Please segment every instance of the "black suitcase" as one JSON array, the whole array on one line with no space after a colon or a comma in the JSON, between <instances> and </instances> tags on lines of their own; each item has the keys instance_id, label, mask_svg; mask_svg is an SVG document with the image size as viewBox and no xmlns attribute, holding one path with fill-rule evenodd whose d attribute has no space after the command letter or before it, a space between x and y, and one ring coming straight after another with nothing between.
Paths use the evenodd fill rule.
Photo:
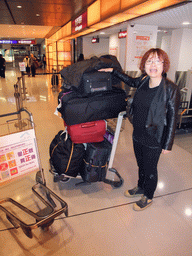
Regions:
<instances>
[{"instance_id":1,"label":"black suitcase","mask_svg":"<svg viewBox=\"0 0 192 256\"><path fill-rule=\"evenodd\" d=\"M91 94L86 97L78 97L76 93L72 92L65 95L62 95L61 100L61 105L56 109L61 113L64 120L67 125L71 125L83 123L93 121L114 118L118 117L119 113L126 110L127 100L126 94L124 90L120 88L112 87L112 90L108 91L104 91L100 93Z\"/></svg>"},{"instance_id":2,"label":"black suitcase","mask_svg":"<svg viewBox=\"0 0 192 256\"><path fill-rule=\"evenodd\" d=\"M112 146L110 142L109 143L107 139L104 139L104 141L95 143L87 143L87 146L84 159L85 165L81 175L84 182L88 183L100 181L104 181L106 176L107 166L109 159L111 151Z\"/></svg>"},{"instance_id":3,"label":"black suitcase","mask_svg":"<svg viewBox=\"0 0 192 256\"><path fill-rule=\"evenodd\" d=\"M97 71L93 72L83 73L83 80L80 85L79 90L80 93L85 96L91 93L99 92L103 91L112 90L112 80L111 73L109 72L102 72Z\"/></svg>"}]
</instances>

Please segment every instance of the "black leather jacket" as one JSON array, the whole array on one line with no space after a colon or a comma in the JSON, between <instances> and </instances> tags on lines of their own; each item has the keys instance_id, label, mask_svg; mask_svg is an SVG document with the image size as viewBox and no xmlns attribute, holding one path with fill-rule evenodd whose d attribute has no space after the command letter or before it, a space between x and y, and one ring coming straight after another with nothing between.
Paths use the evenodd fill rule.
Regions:
<instances>
[{"instance_id":1,"label":"black leather jacket","mask_svg":"<svg viewBox=\"0 0 192 256\"><path fill-rule=\"evenodd\" d=\"M177 122L178 112L179 107L180 103L180 92L178 87L171 81L163 77L162 82L159 87L155 96L150 106L146 122L146 128L149 133L155 136L162 147L162 149L171 150L173 144ZM133 78L118 70L113 70L113 74L122 80L126 84L131 87L137 88L136 94L143 84L149 81L149 76L142 75L137 78ZM129 113L134 114L133 107L132 106ZM133 100L134 102L134 97Z\"/></svg>"}]
</instances>

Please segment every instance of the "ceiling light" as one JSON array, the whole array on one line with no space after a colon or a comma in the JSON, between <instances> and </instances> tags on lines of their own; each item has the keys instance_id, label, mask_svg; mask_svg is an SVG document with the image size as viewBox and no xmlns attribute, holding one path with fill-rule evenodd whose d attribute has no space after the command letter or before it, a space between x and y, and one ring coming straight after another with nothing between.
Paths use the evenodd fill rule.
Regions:
<instances>
[{"instance_id":1,"label":"ceiling light","mask_svg":"<svg viewBox=\"0 0 192 256\"><path fill-rule=\"evenodd\" d=\"M186 22L188 21L181 23L184 25L189 25L190 23L191 22Z\"/></svg>"},{"instance_id":2,"label":"ceiling light","mask_svg":"<svg viewBox=\"0 0 192 256\"><path fill-rule=\"evenodd\" d=\"M185 211L185 213L187 216L191 216L192 214L192 210L189 208L188 207Z\"/></svg>"},{"instance_id":3,"label":"ceiling light","mask_svg":"<svg viewBox=\"0 0 192 256\"><path fill-rule=\"evenodd\" d=\"M36 14L37 17L41 16L39 15L41 14Z\"/></svg>"},{"instance_id":4,"label":"ceiling light","mask_svg":"<svg viewBox=\"0 0 192 256\"><path fill-rule=\"evenodd\" d=\"M100 34L105 34L105 32L100 32Z\"/></svg>"},{"instance_id":5,"label":"ceiling light","mask_svg":"<svg viewBox=\"0 0 192 256\"><path fill-rule=\"evenodd\" d=\"M22 8L22 6L17 6L17 8Z\"/></svg>"}]
</instances>

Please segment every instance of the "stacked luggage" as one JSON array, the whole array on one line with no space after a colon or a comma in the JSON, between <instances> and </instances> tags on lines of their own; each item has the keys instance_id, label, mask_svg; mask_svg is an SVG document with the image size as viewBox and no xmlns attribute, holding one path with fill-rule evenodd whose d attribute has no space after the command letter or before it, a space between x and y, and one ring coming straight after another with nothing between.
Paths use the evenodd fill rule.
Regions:
<instances>
[{"instance_id":1,"label":"stacked luggage","mask_svg":"<svg viewBox=\"0 0 192 256\"><path fill-rule=\"evenodd\" d=\"M65 132L60 131L53 140L50 146L50 160L56 171L59 175L64 174L70 177L76 177L79 173L82 178L84 183L90 183L100 181L108 182L106 178L107 167L112 149L112 142L107 135L110 131L107 131L107 124L106 119L117 118L120 112L125 111L127 103L125 91L117 86L117 82L109 72L100 72L96 69L111 67L107 65L114 64L114 57L119 69L119 64L114 56L107 55L102 58L102 61L98 62L98 59L95 59L95 66L93 59L91 63L92 67L90 69L90 61L83 63L76 63L68 67L68 73L65 69L61 72L64 82L64 84L58 98L59 104L57 109L61 114L66 128ZM69 84L71 68L73 71L73 82L76 72L79 80L79 85ZM59 155L57 151L61 145L68 148L64 154L67 161L62 161L63 153ZM117 175L120 180L110 184L117 186L122 184L122 179L118 173ZM82 69L78 69L74 74L74 69L80 66L82 64ZM67 75L68 81L65 83L65 78ZM106 59L107 64L106 64L104 59ZM100 62L104 63L102 66ZM89 67L87 68L87 63Z\"/></svg>"}]
</instances>

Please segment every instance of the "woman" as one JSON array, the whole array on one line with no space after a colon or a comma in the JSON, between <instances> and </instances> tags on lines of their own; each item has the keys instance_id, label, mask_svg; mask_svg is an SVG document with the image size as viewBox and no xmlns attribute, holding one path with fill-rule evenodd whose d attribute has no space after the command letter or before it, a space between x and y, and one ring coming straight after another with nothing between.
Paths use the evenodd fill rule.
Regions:
<instances>
[{"instance_id":1,"label":"woman","mask_svg":"<svg viewBox=\"0 0 192 256\"><path fill-rule=\"evenodd\" d=\"M141 199L132 205L135 211L143 210L152 204L154 193L156 189L158 179L157 166L159 159L161 153L165 154L169 152L172 148L177 121L177 117L180 100L180 93L178 87L171 81L165 78L170 65L169 59L166 53L162 50L158 48L152 48L144 54L141 60L140 67L142 74L139 78L132 78L118 70L108 69L103 69L99 71L109 71L111 72L129 86L137 88L130 110L130 113L133 117L133 141L134 151L139 169L139 177L137 186L135 188L125 191L125 197L132 197L141 196Z\"/></svg>"},{"instance_id":2,"label":"woman","mask_svg":"<svg viewBox=\"0 0 192 256\"><path fill-rule=\"evenodd\" d=\"M36 73L36 61L37 61L35 56L32 54L30 56L30 63L31 69L32 77L35 77Z\"/></svg>"},{"instance_id":3,"label":"woman","mask_svg":"<svg viewBox=\"0 0 192 256\"><path fill-rule=\"evenodd\" d=\"M30 59L27 54L23 61L24 63L25 61L26 71L29 78L30 75L30 67L31 67L30 63Z\"/></svg>"}]
</instances>

